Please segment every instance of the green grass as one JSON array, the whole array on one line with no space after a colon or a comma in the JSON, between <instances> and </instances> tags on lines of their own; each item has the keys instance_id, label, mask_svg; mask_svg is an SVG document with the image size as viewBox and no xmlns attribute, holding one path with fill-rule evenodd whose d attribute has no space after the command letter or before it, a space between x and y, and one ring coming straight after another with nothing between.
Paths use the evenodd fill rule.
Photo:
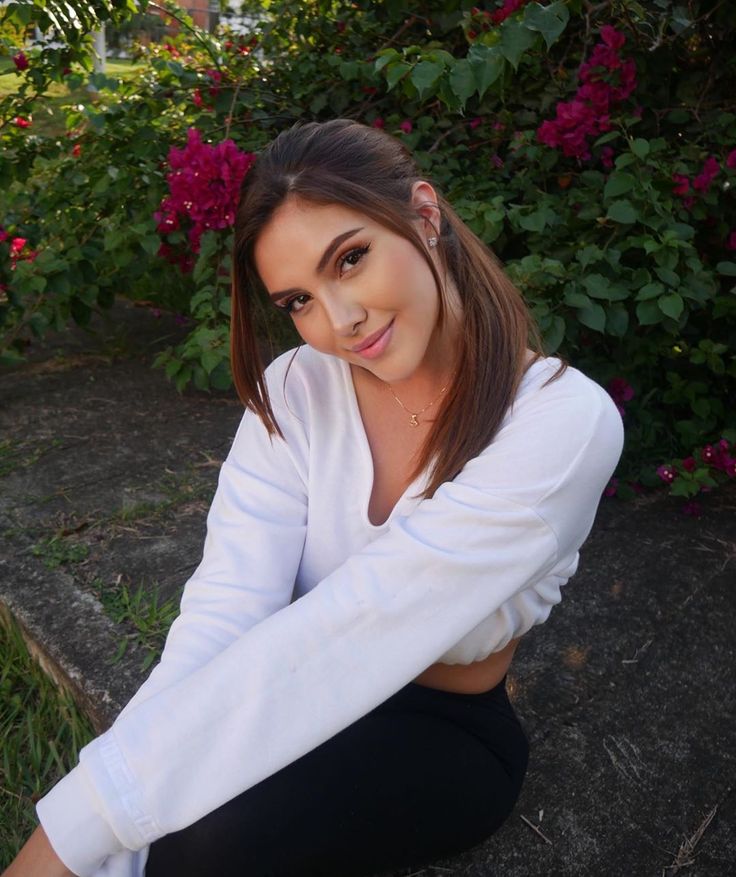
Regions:
<instances>
[{"instance_id":1,"label":"green grass","mask_svg":"<svg viewBox=\"0 0 736 877\"><path fill-rule=\"evenodd\" d=\"M79 750L95 736L92 726L76 707L70 697L59 690L30 655L18 627L4 612L0 612L0 739L2 743L0 761L0 871L7 867L37 825L35 802L75 765Z\"/></svg>"},{"instance_id":2,"label":"green grass","mask_svg":"<svg viewBox=\"0 0 736 877\"><path fill-rule=\"evenodd\" d=\"M121 640L117 652L111 660L112 664L119 661L125 653L129 642L132 641L144 649L145 654L141 667L141 671L147 671L160 656L170 627L179 613L180 595L162 601L159 594L157 582L148 589L141 584L134 590L126 583L110 585L98 578L93 580L90 586L109 617L117 624L124 625L131 629L131 633Z\"/></svg>"},{"instance_id":3,"label":"green grass","mask_svg":"<svg viewBox=\"0 0 736 877\"><path fill-rule=\"evenodd\" d=\"M70 104L87 104L96 102L95 94L84 87L71 90L65 85L60 83L51 83L45 96L38 101L33 113L32 124L28 131L40 136L59 136L65 132L65 118L64 107ZM0 99L16 92L22 78L16 74L12 60L8 58L0 58ZM120 60L110 60L106 66L106 76L122 79L128 77L146 65Z\"/></svg>"}]
</instances>

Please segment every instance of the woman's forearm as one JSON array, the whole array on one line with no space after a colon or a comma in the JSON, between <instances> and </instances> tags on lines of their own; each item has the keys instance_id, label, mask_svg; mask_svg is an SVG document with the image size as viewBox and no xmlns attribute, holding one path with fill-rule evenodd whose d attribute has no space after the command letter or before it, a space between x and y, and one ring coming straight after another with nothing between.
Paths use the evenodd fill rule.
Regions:
<instances>
[{"instance_id":1,"label":"woman's forearm","mask_svg":"<svg viewBox=\"0 0 736 877\"><path fill-rule=\"evenodd\" d=\"M72 871L68 869L54 851L43 828L39 825L11 864L0 877L75 877Z\"/></svg>"}]
</instances>

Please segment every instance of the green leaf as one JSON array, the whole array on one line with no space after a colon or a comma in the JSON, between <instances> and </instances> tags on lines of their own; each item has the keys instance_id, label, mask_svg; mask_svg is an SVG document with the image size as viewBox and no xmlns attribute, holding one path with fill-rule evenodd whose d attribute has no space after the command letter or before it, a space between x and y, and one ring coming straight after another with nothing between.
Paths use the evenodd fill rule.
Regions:
<instances>
[{"instance_id":1,"label":"green leaf","mask_svg":"<svg viewBox=\"0 0 736 877\"><path fill-rule=\"evenodd\" d=\"M669 286L674 287L678 287L680 284L680 277L676 272L668 268L656 266L655 268L655 272L662 281Z\"/></svg>"},{"instance_id":2,"label":"green leaf","mask_svg":"<svg viewBox=\"0 0 736 877\"><path fill-rule=\"evenodd\" d=\"M609 177L604 189L604 199L613 198L631 190L636 184L636 180L631 174L614 171Z\"/></svg>"},{"instance_id":3,"label":"green leaf","mask_svg":"<svg viewBox=\"0 0 736 877\"><path fill-rule=\"evenodd\" d=\"M487 90L501 75L505 66L505 59L497 47L491 47L480 45L476 45L471 48L468 57L476 80L479 98L482 99Z\"/></svg>"},{"instance_id":4,"label":"green leaf","mask_svg":"<svg viewBox=\"0 0 736 877\"><path fill-rule=\"evenodd\" d=\"M570 290L564 293L564 302L572 307L581 308L590 306L591 302L588 296L581 292L574 290Z\"/></svg>"},{"instance_id":5,"label":"green leaf","mask_svg":"<svg viewBox=\"0 0 736 877\"><path fill-rule=\"evenodd\" d=\"M223 358L222 350L217 349L207 349L202 352L201 358L201 362L207 374L210 374Z\"/></svg>"},{"instance_id":6,"label":"green leaf","mask_svg":"<svg viewBox=\"0 0 736 877\"><path fill-rule=\"evenodd\" d=\"M477 87L476 79L470 62L466 59L460 59L454 66L450 73L449 79L451 88L463 104L473 95Z\"/></svg>"},{"instance_id":7,"label":"green leaf","mask_svg":"<svg viewBox=\"0 0 736 877\"><path fill-rule=\"evenodd\" d=\"M654 282L641 287L635 299L640 302L652 300L660 297L664 291L664 285Z\"/></svg>"},{"instance_id":8,"label":"green leaf","mask_svg":"<svg viewBox=\"0 0 736 877\"><path fill-rule=\"evenodd\" d=\"M736 276L736 263L728 261L723 261L716 264L716 271L720 274L728 276Z\"/></svg>"},{"instance_id":9,"label":"green leaf","mask_svg":"<svg viewBox=\"0 0 736 877\"><path fill-rule=\"evenodd\" d=\"M586 326L599 332L603 332L605 328L606 318L606 313L602 306L592 301L588 306L578 310L577 314L579 321Z\"/></svg>"},{"instance_id":10,"label":"green leaf","mask_svg":"<svg viewBox=\"0 0 736 877\"><path fill-rule=\"evenodd\" d=\"M608 210L607 217L617 222L629 224L636 222L638 218L638 214L636 210L630 202L626 200L621 200L613 203Z\"/></svg>"},{"instance_id":11,"label":"green leaf","mask_svg":"<svg viewBox=\"0 0 736 877\"><path fill-rule=\"evenodd\" d=\"M392 90L402 78L412 71L412 66L404 62L396 62L391 64L387 68L387 77L388 91Z\"/></svg>"},{"instance_id":12,"label":"green leaf","mask_svg":"<svg viewBox=\"0 0 736 877\"><path fill-rule=\"evenodd\" d=\"M661 311L666 315L676 320L678 320L683 311L684 303L682 297L677 293L673 293L663 296L658 299L658 305Z\"/></svg>"},{"instance_id":13,"label":"green leaf","mask_svg":"<svg viewBox=\"0 0 736 877\"><path fill-rule=\"evenodd\" d=\"M422 61L413 68L410 77L411 81L417 89L420 98L423 98L426 92L432 88L442 74L444 69L442 64L429 61Z\"/></svg>"},{"instance_id":14,"label":"green leaf","mask_svg":"<svg viewBox=\"0 0 736 877\"><path fill-rule=\"evenodd\" d=\"M636 308L637 318L640 325L652 325L662 322L662 313L656 301L640 301Z\"/></svg>"},{"instance_id":15,"label":"green leaf","mask_svg":"<svg viewBox=\"0 0 736 877\"><path fill-rule=\"evenodd\" d=\"M521 23L513 19L507 19L502 28L501 39L498 45L503 55L516 70L523 53L532 46L535 40L535 34Z\"/></svg>"},{"instance_id":16,"label":"green leaf","mask_svg":"<svg viewBox=\"0 0 736 877\"><path fill-rule=\"evenodd\" d=\"M621 305L614 305L608 310L606 320L606 329L607 333L616 337L624 337L628 329L629 321L629 315L627 310Z\"/></svg>"},{"instance_id":17,"label":"green leaf","mask_svg":"<svg viewBox=\"0 0 736 877\"><path fill-rule=\"evenodd\" d=\"M374 64L374 71L377 73L381 71L386 65L400 57L399 53L396 49L388 48L389 49L384 49L378 52L378 55Z\"/></svg>"},{"instance_id":18,"label":"green leaf","mask_svg":"<svg viewBox=\"0 0 736 877\"><path fill-rule=\"evenodd\" d=\"M156 255L161 245L161 239L156 235L148 235L140 239L141 245L146 252L153 256Z\"/></svg>"},{"instance_id":19,"label":"green leaf","mask_svg":"<svg viewBox=\"0 0 736 877\"><path fill-rule=\"evenodd\" d=\"M569 12L567 6L559 1L543 7L538 3L532 3L525 7L524 18L524 26L530 30L541 32L548 49L551 47L565 29L569 19Z\"/></svg>"},{"instance_id":20,"label":"green leaf","mask_svg":"<svg viewBox=\"0 0 736 877\"><path fill-rule=\"evenodd\" d=\"M566 326L564 318L558 315L552 316L551 324L548 329L544 332L544 345L547 355L551 355L557 350L564 339Z\"/></svg>"},{"instance_id":21,"label":"green leaf","mask_svg":"<svg viewBox=\"0 0 736 877\"><path fill-rule=\"evenodd\" d=\"M635 138L631 144L631 150L638 158L643 159L647 157L650 151L650 144L648 140L641 138Z\"/></svg>"}]
</instances>

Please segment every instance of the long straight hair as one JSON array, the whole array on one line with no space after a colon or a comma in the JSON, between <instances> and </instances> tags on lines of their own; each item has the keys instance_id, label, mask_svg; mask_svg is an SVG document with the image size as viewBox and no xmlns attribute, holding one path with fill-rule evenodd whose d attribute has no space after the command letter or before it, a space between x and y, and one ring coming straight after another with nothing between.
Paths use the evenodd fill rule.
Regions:
<instances>
[{"instance_id":1,"label":"long straight hair","mask_svg":"<svg viewBox=\"0 0 736 877\"><path fill-rule=\"evenodd\" d=\"M267 294L254 262L254 248L261 232L287 197L321 205L336 204L355 210L410 242L425 259L433 275L439 297L438 329L443 330L447 316L446 286L415 226L417 214L411 203L412 185L426 179L403 144L383 131L350 120L340 119L321 123L298 123L275 138L266 148L244 178L235 225L231 338L231 367L236 390L244 405L259 415L271 437L274 433L285 439L271 407L250 304L250 296ZM438 193L441 220L437 250L444 275L454 282L462 304L464 328L459 340L457 369L419 452L417 462L405 483L410 484L432 466L422 498L430 498L442 483L454 479L466 463L491 443L528 367L546 355L537 325L517 288L512 284L494 253L462 222L445 198ZM563 360L548 382L559 377L569 365ZM527 347L534 355L526 362Z\"/></svg>"}]
</instances>

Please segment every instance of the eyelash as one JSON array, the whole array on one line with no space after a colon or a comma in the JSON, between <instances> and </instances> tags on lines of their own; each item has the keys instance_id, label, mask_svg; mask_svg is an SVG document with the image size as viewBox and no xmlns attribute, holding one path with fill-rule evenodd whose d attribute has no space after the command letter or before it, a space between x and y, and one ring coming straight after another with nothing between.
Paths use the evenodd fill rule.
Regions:
<instances>
[{"instance_id":1,"label":"eyelash","mask_svg":"<svg viewBox=\"0 0 736 877\"><path fill-rule=\"evenodd\" d=\"M365 246L352 248L337 260L337 266L342 270L343 266L351 256L359 255L359 259L352 267L350 271L354 270L357 265L370 250L370 244ZM293 311L292 306L295 301L305 296L307 294L300 294L292 297L283 305L277 305L275 306L287 314L292 315L300 313L304 306L297 311Z\"/></svg>"}]
</instances>

